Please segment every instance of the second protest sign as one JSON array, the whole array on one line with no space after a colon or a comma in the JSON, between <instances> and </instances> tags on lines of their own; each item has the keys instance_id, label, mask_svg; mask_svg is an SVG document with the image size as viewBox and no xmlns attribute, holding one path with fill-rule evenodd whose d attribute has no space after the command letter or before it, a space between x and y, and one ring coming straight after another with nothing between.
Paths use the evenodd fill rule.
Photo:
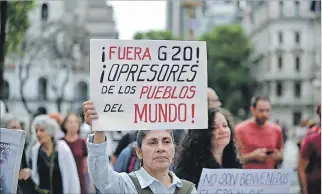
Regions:
<instances>
[{"instance_id":1,"label":"second protest sign","mask_svg":"<svg viewBox=\"0 0 322 194\"><path fill-rule=\"evenodd\" d=\"M99 115L99 119L93 122L93 130L135 130L180 129L200 129L207 128L207 58L206 43L199 41L163 41L141 40L119 40L91 39L90 44L90 70L91 98Z\"/></svg>"}]
</instances>

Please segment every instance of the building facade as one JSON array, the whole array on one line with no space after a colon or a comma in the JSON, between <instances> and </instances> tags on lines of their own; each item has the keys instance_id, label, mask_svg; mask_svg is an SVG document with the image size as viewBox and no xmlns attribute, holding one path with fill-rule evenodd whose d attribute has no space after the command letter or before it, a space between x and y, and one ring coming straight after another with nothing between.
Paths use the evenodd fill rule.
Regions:
<instances>
[{"instance_id":1,"label":"building facade","mask_svg":"<svg viewBox=\"0 0 322 194\"><path fill-rule=\"evenodd\" d=\"M198 38L204 33L212 29L218 25L240 22L241 20L241 15L239 7L238 1L226 0L206 1L208 0L198 1L183 0L181 1L171 0L167 0L167 30L172 32L175 36L182 37L185 39L189 39L189 30L192 29L194 37ZM182 4L185 2L194 2L194 8L193 13L194 17L193 19L188 16L188 9Z\"/></svg>"},{"instance_id":2,"label":"building facade","mask_svg":"<svg viewBox=\"0 0 322 194\"><path fill-rule=\"evenodd\" d=\"M35 45L47 44L39 41L36 37L41 35L46 36L42 32L47 30L49 24L59 21L70 22L76 22L81 26L86 26L85 30L87 35L84 41L88 43L85 47L89 46L89 42L89 38L103 38L118 39L118 34L115 28L115 22L113 18L113 8L107 5L105 0L101 0L91 1L83 0L78 2L72 1L36 1L35 7L29 14L31 26L27 33L27 37L33 39L36 44L30 47L24 52L24 56L8 56L6 59L4 77L4 101L7 111L16 116L27 124L29 124L32 117L39 109L46 109L47 113L60 111L64 116L67 112L74 111L78 111L81 106L83 101L89 99L89 61L88 52L84 54L78 51L76 55L81 55L75 60L71 61L61 60L58 54L54 59L51 54L46 55L46 50L37 49ZM45 54L35 55L37 52ZM59 34L56 39L59 40Z\"/></svg>"},{"instance_id":3,"label":"building facade","mask_svg":"<svg viewBox=\"0 0 322 194\"><path fill-rule=\"evenodd\" d=\"M321 69L321 20L320 13L315 13L310 10L310 1L255 1L246 5L246 11L243 20L243 25L245 30L251 39L255 47L254 60L255 62L253 70L253 74L258 84L256 93L269 96L272 104L272 120L278 120L291 127L298 125L301 120L306 119L313 119L315 116L314 111L317 104L321 98L321 89L320 82L321 78L319 73Z\"/></svg>"}]
</instances>

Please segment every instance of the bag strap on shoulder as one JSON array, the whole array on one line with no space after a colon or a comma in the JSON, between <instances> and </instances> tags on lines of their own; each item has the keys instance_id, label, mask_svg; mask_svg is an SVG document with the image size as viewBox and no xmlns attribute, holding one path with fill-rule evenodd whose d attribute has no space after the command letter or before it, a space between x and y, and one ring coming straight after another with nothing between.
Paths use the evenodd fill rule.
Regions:
<instances>
[{"instance_id":1,"label":"bag strap on shoulder","mask_svg":"<svg viewBox=\"0 0 322 194\"><path fill-rule=\"evenodd\" d=\"M183 185L181 188L177 187L175 192L173 193L176 194L191 194L193 190L195 187L194 183L190 182L191 181L183 180L181 178L181 183L182 181Z\"/></svg>"},{"instance_id":2,"label":"bag strap on shoulder","mask_svg":"<svg viewBox=\"0 0 322 194\"><path fill-rule=\"evenodd\" d=\"M134 184L138 193L139 194L153 194L152 189L151 191L150 187L147 187L143 189L141 189L141 186L139 182L137 176L136 178L135 172L133 172L129 174L129 176Z\"/></svg>"}]
</instances>

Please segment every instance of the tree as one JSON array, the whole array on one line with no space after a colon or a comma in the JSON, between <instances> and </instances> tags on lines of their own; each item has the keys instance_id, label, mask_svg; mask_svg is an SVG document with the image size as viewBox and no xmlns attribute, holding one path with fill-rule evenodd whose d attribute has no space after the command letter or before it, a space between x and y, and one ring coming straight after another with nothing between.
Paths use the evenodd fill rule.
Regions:
<instances>
[{"instance_id":1,"label":"tree","mask_svg":"<svg viewBox=\"0 0 322 194\"><path fill-rule=\"evenodd\" d=\"M3 75L5 58L6 54L11 54L9 53L17 52L26 32L30 25L29 20L28 14L34 5L34 1L2 1L1 4L1 33L0 37L1 43L0 48L1 46L0 53L0 94L2 94L3 79Z\"/></svg>"},{"instance_id":2,"label":"tree","mask_svg":"<svg viewBox=\"0 0 322 194\"><path fill-rule=\"evenodd\" d=\"M167 31L160 31L150 30L152 31L144 32L138 32L134 35L134 39L137 40L145 39L156 40L179 40L179 37L175 37L171 32Z\"/></svg>"},{"instance_id":3,"label":"tree","mask_svg":"<svg viewBox=\"0 0 322 194\"><path fill-rule=\"evenodd\" d=\"M42 48L43 44L45 44L46 43L42 40L38 39L39 37L32 39L34 37L27 37L27 35L24 42L25 43L21 45L21 48L19 56L17 60L18 70L19 90L20 95L22 103L26 111L31 115L32 111L29 107L26 99L24 91L26 83L30 76L30 72L33 66L35 61L41 57L42 52L40 52Z\"/></svg>"},{"instance_id":4,"label":"tree","mask_svg":"<svg viewBox=\"0 0 322 194\"><path fill-rule=\"evenodd\" d=\"M244 32L241 26L236 24L218 26L212 30L202 35L201 40L207 41L208 63L208 86L215 89L220 97L225 107L231 111L233 115L237 115L241 110L248 112L250 99L252 95L253 84L250 72L252 64L250 61L250 56L252 53L252 44Z\"/></svg>"},{"instance_id":5,"label":"tree","mask_svg":"<svg viewBox=\"0 0 322 194\"><path fill-rule=\"evenodd\" d=\"M56 26L58 30L51 35L48 41L47 48L49 57L53 63L51 64L54 70L50 76L50 85L56 96L56 104L58 112L60 112L62 103L65 98L64 94L66 89L67 84L70 80L71 73L76 69L81 62L81 60L85 60L85 57L89 55L89 35L84 26L80 24L75 23L71 24L62 22L58 22ZM57 82L58 78L61 78L61 82Z\"/></svg>"},{"instance_id":6,"label":"tree","mask_svg":"<svg viewBox=\"0 0 322 194\"><path fill-rule=\"evenodd\" d=\"M88 34L84 26L76 22L72 23L66 22L62 20L47 23L39 29L40 33L35 36L26 36L25 43L21 48L21 54L19 58L19 73L20 93L23 104L28 113L32 113L25 98L24 92L25 84L30 75L30 71L33 67L35 61L41 58L43 62L45 59L50 67L50 74L45 76L48 78L48 84L57 98L55 100L58 112L60 112L62 103L66 97L64 95L67 83L69 82L72 71L76 69L83 56L88 56L89 50Z\"/></svg>"}]
</instances>

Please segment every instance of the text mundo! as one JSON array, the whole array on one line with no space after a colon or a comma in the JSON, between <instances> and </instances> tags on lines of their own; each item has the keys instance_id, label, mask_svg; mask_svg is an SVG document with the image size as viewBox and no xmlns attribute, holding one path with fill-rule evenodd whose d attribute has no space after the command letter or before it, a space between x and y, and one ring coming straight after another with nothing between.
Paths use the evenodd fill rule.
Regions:
<instances>
[{"instance_id":1,"label":"text mundo!","mask_svg":"<svg viewBox=\"0 0 322 194\"><path fill-rule=\"evenodd\" d=\"M219 176L216 174L206 174L203 179L201 183L204 186L215 186L213 185L222 186L245 186L249 187L253 186L276 185L284 185L288 183L290 177L290 173L276 172L271 172L251 173L244 172L242 173L223 173Z\"/></svg>"},{"instance_id":2,"label":"text mundo!","mask_svg":"<svg viewBox=\"0 0 322 194\"><path fill-rule=\"evenodd\" d=\"M134 123L144 122L145 123L156 123L187 122L187 113L190 108L191 114L191 123L194 123L194 118L195 118L194 114L195 110L195 104L191 104L189 105L185 103L181 103L177 104L173 103L166 103L162 104L134 104Z\"/></svg>"}]
</instances>

